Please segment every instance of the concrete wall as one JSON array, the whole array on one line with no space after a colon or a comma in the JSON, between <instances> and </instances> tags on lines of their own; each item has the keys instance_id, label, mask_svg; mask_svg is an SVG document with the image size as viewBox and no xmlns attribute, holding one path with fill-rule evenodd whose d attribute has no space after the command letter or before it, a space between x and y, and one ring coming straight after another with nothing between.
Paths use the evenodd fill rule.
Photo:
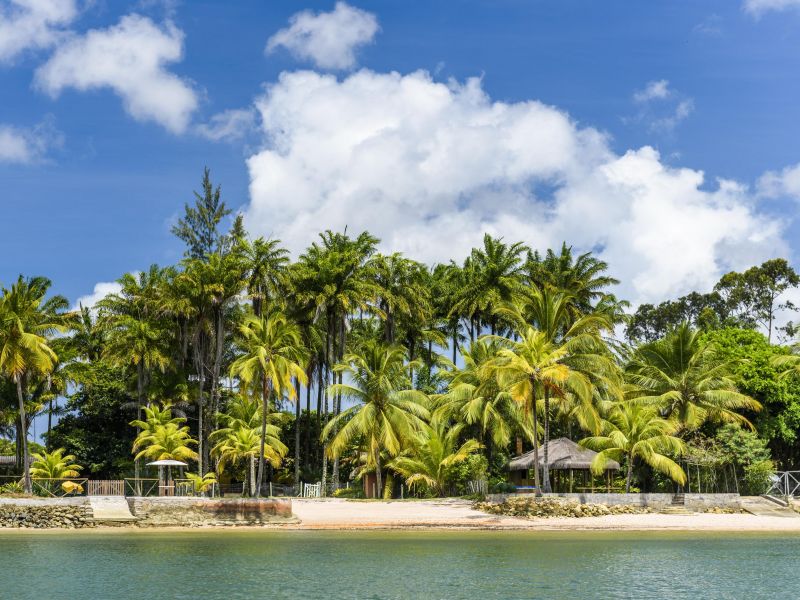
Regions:
<instances>
[{"instance_id":1,"label":"concrete wall","mask_svg":"<svg viewBox=\"0 0 800 600\"><path fill-rule=\"evenodd\" d=\"M232 499L172 497L137 497L127 499L132 514L138 518L137 525L142 526L209 525L257 525L269 523L289 523L295 520L292 514L291 499L285 498L245 499Z\"/></svg>"},{"instance_id":2,"label":"concrete wall","mask_svg":"<svg viewBox=\"0 0 800 600\"><path fill-rule=\"evenodd\" d=\"M658 509L671 505L674 494L651 493L553 493L542 495L548 497L557 497L574 500L584 504L629 505L648 507ZM715 507L740 508L740 496L736 494L694 494L686 493L685 498L685 507L690 510L701 510ZM532 494L489 494L486 499L493 502L501 502L507 498L518 497L532 497Z\"/></svg>"}]
</instances>

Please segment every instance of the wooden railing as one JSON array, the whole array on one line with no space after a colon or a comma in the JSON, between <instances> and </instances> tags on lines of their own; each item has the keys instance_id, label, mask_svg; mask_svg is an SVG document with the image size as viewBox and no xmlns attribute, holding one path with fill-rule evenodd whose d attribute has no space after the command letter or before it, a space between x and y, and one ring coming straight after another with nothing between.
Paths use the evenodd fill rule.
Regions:
<instances>
[{"instance_id":1,"label":"wooden railing","mask_svg":"<svg viewBox=\"0 0 800 600\"><path fill-rule=\"evenodd\" d=\"M124 480L88 480L88 495L107 496L124 496Z\"/></svg>"}]
</instances>

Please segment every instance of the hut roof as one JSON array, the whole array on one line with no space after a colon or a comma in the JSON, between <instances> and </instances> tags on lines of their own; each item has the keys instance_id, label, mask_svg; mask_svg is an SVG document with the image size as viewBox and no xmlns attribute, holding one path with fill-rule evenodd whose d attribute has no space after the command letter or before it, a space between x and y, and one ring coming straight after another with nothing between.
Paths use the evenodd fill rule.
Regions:
<instances>
[{"instance_id":1,"label":"hut roof","mask_svg":"<svg viewBox=\"0 0 800 600\"><path fill-rule=\"evenodd\" d=\"M588 470L597 453L589 449L580 446L568 438L556 438L548 443L549 469L578 469ZM534 452L532 450L511 460L508 466L508 470L526 470L534 467ZM606 465L606 470L619 470L620 466L618 462L609 459ZM539 468L543 467L544 459L544 447L539 447Z\"/></svg>"}]
</instances>

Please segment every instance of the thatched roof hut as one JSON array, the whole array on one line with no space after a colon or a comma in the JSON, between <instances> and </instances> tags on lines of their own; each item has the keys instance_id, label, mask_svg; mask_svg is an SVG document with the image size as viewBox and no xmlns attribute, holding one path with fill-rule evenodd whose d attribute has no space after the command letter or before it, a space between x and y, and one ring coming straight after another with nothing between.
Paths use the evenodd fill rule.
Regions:
<instances>
[{"instance_id":1,"label":"thatched roof hut","mask_svg":"<svg viewBox=\"0 0 800 600\"><path fill-rule=\"evenodd\" d=\"M548 451L549 469L554 470L588 470L597 453L591 450L580 446L568 438L557 438L548 442ZM509 471L524 471L534 468L534 452L532 450L511 460L508 466ZM620 470L620 463L609 459L604 470L611 471ZM543 468L544 462L544 446L539 448L539 468Z\"/></svg>"}]
</instances>

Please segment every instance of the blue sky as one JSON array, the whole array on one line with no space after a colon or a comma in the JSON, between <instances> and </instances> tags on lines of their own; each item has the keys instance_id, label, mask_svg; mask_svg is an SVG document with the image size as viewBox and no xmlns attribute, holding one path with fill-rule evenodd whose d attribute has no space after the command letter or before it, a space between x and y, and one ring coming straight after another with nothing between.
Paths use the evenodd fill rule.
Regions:
<instances>
[{"instance_id":1,"label":"blue sky","mask_svg":"<svg viewBox=\"0 0 800 600\"><path fill-rule=\"evenodd\" d=\"M800 26L800 1L790 0L638 2L518 1L391 1L357 3L264 1L210 2L0 0L0 169L3 224L0 235L0 282L9 283L18 273L47 275L72 302L128 271L179 261L183 247L168 231L208 165L228 204L243 212L253 233L282 237L295 253L326 227L367 227L384 238L384 246L429 261L459 258L486 230L542 247L566 242L600 252L623 282L623 293L635 301L652 301L710 285L727 269L744 267L780 253L794 259L798 229L794 216L800 195Z\"/></svg>"}]
</instances>

